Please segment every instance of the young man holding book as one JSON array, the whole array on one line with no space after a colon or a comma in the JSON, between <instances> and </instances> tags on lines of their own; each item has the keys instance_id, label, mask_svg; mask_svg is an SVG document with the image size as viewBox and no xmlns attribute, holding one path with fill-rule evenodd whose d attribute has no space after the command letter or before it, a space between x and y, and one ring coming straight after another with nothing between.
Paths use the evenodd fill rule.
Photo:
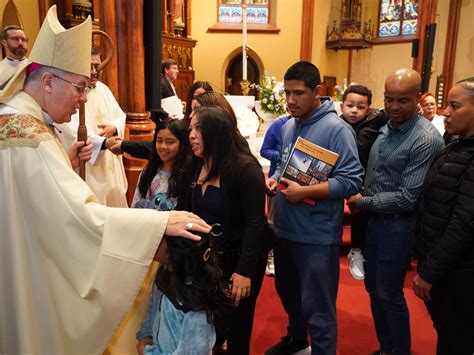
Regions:
<instances>
[{"instance_id":1,"label":"young man holding book","mask_svg":"<svg viewBox=\"0 0 474 355\"><path fill-rule=\"evenodd\" d=\"M351 127L337 116L334 106L330 98L320 96L321 83L319 71L316 66L308 62L298 62L290 67L284 77L288 107L292 117L282 129L282 161L274 175L267 180L267 187L270 193L276 193L276 202L274 222L278 237L275 249L276 288L289 318L288 333L281 342L268 349L266 354L284 354L293 353L308 348L307 335L311 336L312 353L325 354L335 354L337 333L336 314L336 301L339 278L339 246L341 242L344 198L353 195L361 189L363 170L358 158L355 136ZM339 157L327 180L317 184L304 186L294 181L281 177L296 141L299 136L312 143L337 154ZM276 189L279 182L287 185L286 190ZM305 198L318 201L314 205L304 202Z\"/></svg>"}]
</instances>

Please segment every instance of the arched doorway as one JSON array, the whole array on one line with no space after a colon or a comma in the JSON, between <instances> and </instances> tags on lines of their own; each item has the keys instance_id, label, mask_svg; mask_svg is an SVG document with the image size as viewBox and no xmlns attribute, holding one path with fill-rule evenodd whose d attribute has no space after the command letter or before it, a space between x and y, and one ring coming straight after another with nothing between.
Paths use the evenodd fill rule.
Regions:
<instances>
[{"instance_id":1,"label":"arched doorway","mask_svg":"<svg viewBox=\"0 0 474 355\"><path fill-rule=\"evenodd\" d=\"M226 81L225 90L228 94L235 95L242 95L242 91L240 86L240 82L242 79L242 57L241 53L238 53L230 60L226 70ZM259 68L255 60L249 55L247 59L247 80L251 83L258 83L260 78L260 73ZM254 89L250 89L249 95L254 95L256 94Z\"/></svg>"}]
</instances>

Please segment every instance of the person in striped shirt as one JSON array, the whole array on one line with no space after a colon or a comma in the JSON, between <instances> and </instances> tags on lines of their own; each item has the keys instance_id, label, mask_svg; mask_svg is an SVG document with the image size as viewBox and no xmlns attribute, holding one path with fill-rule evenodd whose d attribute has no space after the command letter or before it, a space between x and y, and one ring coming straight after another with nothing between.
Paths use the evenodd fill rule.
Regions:
<instances>
[{"instance_id":1,"label":"person in striped shirt","mask_svg":"<svg viewBox=\"0 0 474 355\"><path fill-rule=\"evenodd\" d=\"M369 216L366 243L363 254L366 261L365 270L365 285L370 297L372 314L380 347L376 354L411 354L411 344L409 318L409 313L403 291L404 281L411 254L411 248L415 224L415 205L420 195L426 173L432 162L444 146L442 137L431 123L418 114L417 105L421 87L421 76L413 69L399 69L389 74L385 81L384 104L390 121L379 129L378 136L371 148L363 191L349 199L348 204L352 212L365 211Z\"/></svg>"}]
</instances>

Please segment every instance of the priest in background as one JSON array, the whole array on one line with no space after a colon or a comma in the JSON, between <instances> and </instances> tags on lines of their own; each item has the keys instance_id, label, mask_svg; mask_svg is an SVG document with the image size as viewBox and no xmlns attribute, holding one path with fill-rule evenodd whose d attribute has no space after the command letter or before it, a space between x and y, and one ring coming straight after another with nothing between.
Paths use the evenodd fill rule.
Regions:
<instances>
[{"instance_id":1,"label":"priest in background","mask_svg":"<svg viewBox=\"0 0 474 355\"><path fill-rule=\"evenodd\" d=\"M0 88L4 86L6 83L15 73L19 64L26 60L26 55L28 48L28 39L21 27L14 25L8 25L2 31L2 43L5 53L5 57L0 64Z\"/></svg>"},{"instance_id":2,"label":"priest in background","mask_svg":"<svg viewBox=\"0 0 474 355\"><path fill-rule=\"evenodd\" d=\"M91 66L89 86L91 91L87 94L87 102L85 106L85 121L89 138L94 146L92 158L86 165L86 173L85 180L98 199L100 203L110 207L128 207L126 198L127 180L121 156L116 156L106 148L106 139L114 136L124 138L126 116L115 99L109 88L99 80L98 67L101 63L101 58L97 49L92 47L91 56ZM77 141L77 134L79 123L79 112L72 116L71 121L58 126L61 140L68 149Z\"/></svg>"},{"instance_id":3,"label":"priest in background","mask_svg":"<svg viewBox=\"0 0 474 355\"><path fill-rule=\"evenodd\" d=\"M20 65L16 73L0 93L0 199L4 207L0 213L0 354L101 354L135 298L164 234L199 239L193 232L209 232L211 228L196 216L188 212L158 212L154 210L111 208L101 205L90 189L71 168L71 161L77 164L78 152L84 143L75 144L75 154L69 156L57 137L54 124L68 122L79 106L86 101L89 81L92 26L90 17L80 25L65 30L58 21L55 5L49 10L39 33L29 61Z\"/></svg>"}]
</instances>

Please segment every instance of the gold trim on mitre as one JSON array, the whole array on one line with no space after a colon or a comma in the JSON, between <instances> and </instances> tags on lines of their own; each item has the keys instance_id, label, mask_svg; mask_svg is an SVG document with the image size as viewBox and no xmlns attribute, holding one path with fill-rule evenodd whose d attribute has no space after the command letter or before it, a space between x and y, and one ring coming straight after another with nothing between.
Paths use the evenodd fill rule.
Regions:
<instances>
[{"instance_id":1,"label":"gold trim on mitre","mask_svg":"<svg viewBox=\"0 0 474 355\"><path fill-rule=\"evenodd\" d=\"M6 98L14 94L23 88L24 80L26 76L26 67L33 62L47 66L53 67L73 73L89 77L90 72L92 37L92 22L90 16L82 23L69 29L65 29L60 23L57 16L56 5L54 5L49 10L39 32L29 58L18 65L18 69L14 76L10 79L5 87L0 90L0 101L5 101Z\"/></svg>"}]
</instances>

